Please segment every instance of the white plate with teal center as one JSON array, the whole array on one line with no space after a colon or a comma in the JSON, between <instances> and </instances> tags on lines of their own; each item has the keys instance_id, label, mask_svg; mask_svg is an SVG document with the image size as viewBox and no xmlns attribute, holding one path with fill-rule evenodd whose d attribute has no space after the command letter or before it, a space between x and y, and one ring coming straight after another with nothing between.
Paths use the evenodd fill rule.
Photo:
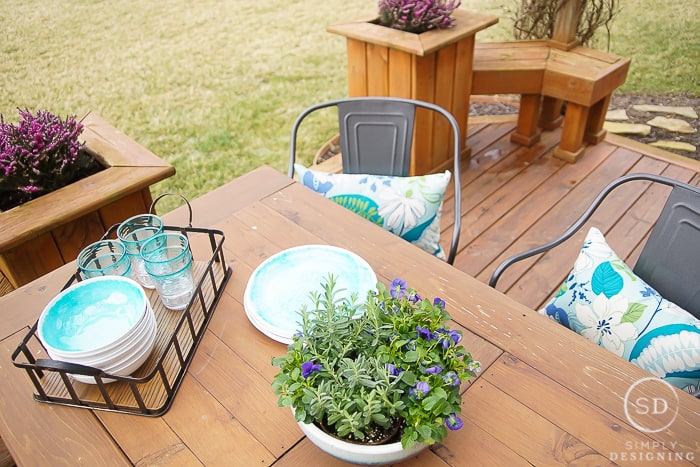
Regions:
<instances>
[{"instance_id":1,"label":"white plate with teal center","mask_svg":"<svg viewBox=\"0 0 700 467\"><path fill-rule=\"evenodd\" d=\"M311 292L322 293L322 284L326 282L330 273L336 278L337 290L344 289L337 297L342 299L356 293L358 303L363 303L369 291L375 289L377 281L376 274L365 260L351 251L328 245L305 245L284 250L270 257L258 266L249 279L244 296L244 307L248 318L255 327L270 338L286 344L291 343L293 336L300 327L298 323L300 319L298 312L304 306L311 308L313 304Z\"/></svg>"}]
</instances>

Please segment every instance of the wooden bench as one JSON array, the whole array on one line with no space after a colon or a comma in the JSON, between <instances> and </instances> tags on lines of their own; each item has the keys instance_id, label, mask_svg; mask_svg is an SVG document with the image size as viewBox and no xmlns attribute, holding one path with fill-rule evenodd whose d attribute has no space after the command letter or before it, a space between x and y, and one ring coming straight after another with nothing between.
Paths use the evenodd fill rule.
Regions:
<instances>
[{"instance_id":1,"label":"wooden bench","mask_svg":"<svg viewBox=\"0 0 700 467\"><path fill-rule=\"evenodd\" d=\"M531 146L540 140L541 128L550 129L558 127L563 122L562 137L559 145L554 151L555 156L570 162L578 160L583 153L585 143L596 144L602 140L605 134L603 126L606 111L613 91L625 82L631 59L589 48L548 40L536 41L515 41L488 43L477 43L475 48L471 95L521 94L517 130L512 135L512 141L524 145ZM562 120L561 111L562 102L566 102L566 112Z\"/></svg>"}]
</instances>

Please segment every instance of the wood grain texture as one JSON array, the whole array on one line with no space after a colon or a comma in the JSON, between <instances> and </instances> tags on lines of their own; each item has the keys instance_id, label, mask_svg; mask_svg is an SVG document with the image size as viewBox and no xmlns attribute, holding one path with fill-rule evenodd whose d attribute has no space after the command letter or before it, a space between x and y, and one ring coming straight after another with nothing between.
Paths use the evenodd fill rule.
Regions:
<instances>
[{"instance_id":1,"label":"wood grain texture","mask_svg":"<svg viewBox=\"0 0 700 467\"><path fill-rule=\"evenodd\" d=\"M552 36L552 40L565 44L571 43L576 40L576 34L581 16L583 5L582 0L569 0L564 2L557 12Z\"/></svg>"},{"instance_id":2,"label":"wood grain texture","mask_svg":"<svg viewBox=\"0 0 700 467\"><path fill-rule=\"evenodd\" d=\"M377 14L367 14L351 20L327 26L327 31L353 39L376 44L401 50L414 55L423 56L433 53L447 44L455 43L468 36L472 36L478 32L498 22L496 17L475 12L458 9L453 12L454 26L449 29L438 29L419 34L411 33L379 25Z\"/></svg>"},{"instance_id":3,"label":"wood grain texture","mask_svg":"<svg viewBox=\"0 0 700 467\"><path fill-rule=\"evenodd\" d=\"M0 437L0 467L14 467L16 464L5 444Z\"/></svg>"},{"instance_id":4,"label":"wood grain texture","mask_svg":"<svg viewBox=\"0 0 700 467\"><path fill-rule=\"evenodd\" d=\"M130 462L135 465L203 465L201 462L163 418L157 418L134 416L126 417L122 414L106 412L96 412L97 416L117 442L128 454ZM144 437L143 433L148 433L148 438Z\"/></svg>"},{"instance_id":5,"label":"wood grain texture","mask_svg":"<svg viewBox=\"0 0 700 467\"><path fill-rule=\"evenodd\" d=\"M497 389L488 382L482 380L469 390L463 404L463 413L469 414L470 420L488 433L495 433L499 441L506 445L513 451L533 465L567 465L573 463L597 465L615 465L611 461L577 438L525 405L520 401ZM525 389L530 391L537 390L536 387L530 386L524 380ZM469 409L478 406L480 410Z\"/></svg>"},{"instance_id":6,"label":"wood grain texture","mask_svg":"<svg viewBox=\"0 0 700 467\"><path fill-rule=\"evenodd\" d=\"M348 97L358 97L368 95L367 71L366 52L367 43L357 40L351 38L347 38L347 61Z\"/></svg>"},{"instance_id":7,"label":"wood grain texture","mask_svg":"<svg viewBox=\"0 0 700 467\"><path fill-rule=\"evenodd\" d=\"M619 419L602 410L593 403L584 398L572 393L561 385L548 379L539 372L510 355L506 355L489 368L484 376L487 381L547 419L555 422L559 428L567 432L575 431L575 427L568 424L577 424L577 420L586 420L587 430L581 430L580 441L583 445L595 446L602 453L616 453L627 443L637 444L650 443L650 438L634 429L625 418ZM653 446L654 451L663 452L662 446ZM512 382L518 380L518 385ZM567 459L568 463L574 459Z\"/></svg>"},{"instance_id":8,"label":"wood grain texture","mask_svg":"<svg viewBox=\"0 0 700 467\"><path fill-rule=\"evenodd\" d=\"M579 244L532 266L519 277L502 282L507 296L483 284L501 257L559 231L601 186L620 174L647 170L700 184L700 163L676 164L677 158L655 148L645 152L616 138L586 149L586 156L574 166L555 159L551 154L562 129L544 132L541 143L530 149L509 142L516 121L501 118L491 126L482 119L470 128L470 142L476 153L461 169L465 204L462 222L466 227L456 267L452 267L300 185L270 167L262 167L192 202L197 226L206 225L225 231L225 258L234 271L171 410L159 419L40 404L31 399L32 386L26 375L9 364L0 366L0 433L19 465L74 465L77 458L85 464L217 464L240 460L248 465L345 465L313 447L296 427L287 408L279 408L269 385L276 372L269 359L285 352L285 346L260 334L246 317L242 298L250 274L263 260L287 247L317 243L346 247L367 259L383 283L400 276L424 295L444 298L455 325L463 330L465 346L485 365L482 373L471 385L464 385L463 429L449 434L444 442L401 464L412 466L608 464L629 445L642 447L646 441L663 444L662 453L698 456L698 400L679 392L679 414L668 429L658 433L641 433L628 423L624 410L624 394L634 382L649 374L538 314L528 302L547 296L546 286L557 287L557 275L567 273ZM639 185L626 190L597 218L614 244L626 257L634 257L664 192ZM14 311L0 322L4 361L43 307L58 291L75 265L70 264L0 299L0 309ZM182 208L166 216L166 222L175 224L186 217ZM645 386L641 395L650 397L656 393ZM455 216L446 208L445 223Z\"/></svg>"},{"instance_id":9,"label":"wood grain texture","mask_svg":"<svg viewBox=\"0 0 700 467\"><path fill-rule=\"evenodd\" d=\"M74 466L78 461L86 465L107 464L114 465L130 465L121 450L109 436L105 436L98 421L91 412L68 407L39 404L32 399L33 385L24 373L8 363L0 366L0 376L3 382L0 400L0 430L12 456L19 465L57 465ZM6 338L0 342L0 354L4 362L10 362L10 355L17 345L17 339L23 336L26 328L14 338Z\"/></svg>"},{"instance_id":10,"label":"wood grain texture","mask_svg":"<svg viewBox=\"0 0 700 467\"><path fill-rule=\"evenodd\" d=\"M26 284L49 271L56 269L65 263L51 233L44 233L34 238L32 241L17 246L0 254L0 266L7 280L14 289L19 288L21 285Z\"/></svg>"},{"instance_id":11,"label":"wood grain texture","mask_svg":"<svg viewBox=\"0 0 700 467\"><path fill-rule=\"evenodd\" d=\"M553 129L562 123L560 112L563 101L568 102L560 146L554 152L555 156L571 163L578 161L584 153L584 139L591 144L598 144L606 134L602 128L611 93L625 82L631 59L579 46L575 42L554 40L556 41L514 41L476 44L471 89L472 94L518 94L522 95L519 113L518 132L513 134L514 141L532 147L538 140L538 126L545 129ZM559 12L557 26L557 37L564 39L571 35L570 24L578 18L579 2L571 1ZM538 103L541 95L544 104Z\"/></svg>"},{"instance_id":12,"label":"wood grain texture","mask_svg":"<svg viewBox=\"0 0 700 467\"><path fill-rule=\"evenodd\" d=\"M451 112L458 122L463 140L466 134L471 86L471 73L475 33L495 23L496 18L457 9L455 13L455 26L449 29L429 31L421 34L408 33L376 24L376 18L366 15L351 21L329 26L327 31L345 36L347 40L348 74L348 93L349 97L374 96L391 96L417 99L437 104ZM410 174L425 174L449 169L452 164L451 144L445 142L447 131L445 124L432 117L425 111L418 110L416 120L410 170ZM468 154L468 147L462 146L459 153Z\"/></svg>"}]
</instances>

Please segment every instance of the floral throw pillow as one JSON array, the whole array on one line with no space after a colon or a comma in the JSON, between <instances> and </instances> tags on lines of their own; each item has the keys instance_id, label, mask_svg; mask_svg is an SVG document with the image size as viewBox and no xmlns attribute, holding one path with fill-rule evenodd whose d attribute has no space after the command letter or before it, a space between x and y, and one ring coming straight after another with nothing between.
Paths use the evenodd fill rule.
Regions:
<instances>
[{"instance_id":1,"label":"floral throw pillow","mask_svg":"<svg viewBox=\"0 0 700 467\"><path fill-rule=\"evenodd\" d=\"M295 163L295 170L301 182L308 187L376 224L444 260L446 255L440 246L440 220L443 197L451 176L449 170L443 173L412 177L398 177L361 174L333 174L315 171Z\"/></svg>"},{"instance_id":2,"label":"floral throw pillow","mask_svg":"<svg viewBox=\"0 0 700 467\"><path fill-rule=\"evenodd\" d=\"M589 231L572 271L556 295L540 312L653 374L690 393L697 391L700 378L700 321L691 314L663 297L634 273L615 253L607 244L602 233L593 227Z\"/></svg>"}]
</instances>

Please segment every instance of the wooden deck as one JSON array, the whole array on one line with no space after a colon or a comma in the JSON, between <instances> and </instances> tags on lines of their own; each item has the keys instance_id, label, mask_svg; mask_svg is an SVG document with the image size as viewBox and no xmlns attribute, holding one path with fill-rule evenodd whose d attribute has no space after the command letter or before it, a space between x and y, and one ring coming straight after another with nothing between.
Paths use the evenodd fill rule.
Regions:
<instances>
[{"instance_id":1,"label":"wooden deck","mask_svg":"<svg viewBox=\"0 0 700 467\"><path fill-rule=\"evenodd\" d=\"M462 228L459 251L453 265L486 283L497 265L510 255L547 241L563 231L585 208L602 187L618 176L635 172L657 173L700 186L700 162L611 134L601 143L586 148L585 156L573 165L553 157L552 151L559 141L562 129L543 132L541 141L531 148L510 142L510 135L516 128L517 115L470 117L468 144L472 151L471 159L462 163ZM590 222L601 230L619 255L632 266L665 200L666 189L658 187L647 190L648 183L639 182L627 186L609 198ZM580 233L551 253L532 259L512 268L502 276L498 288L530 308L539 308L559 286L572 266L587 230L585 227ZM446 199L443 216L443 245L449 245L454 217L451 203ZM0 280L0 295L13 289ZM333 161L328 161L327 166L338 167ZM454 196L451 187L446 197Z\"/></svg>"},{"instance_id":2,"label":"wooden deck","mask_svg":"<svg viewBox=\"0 0 700 467\"><path fill-rule=\"evenodd\" d=\"M553 157L552 151L559 141L562 130L544 131L539 145L529 148L510 142L510 134L515 130L517 115L505 116L471 117L468 140L473 156L462 164L462 228L459 252L453 265L486 283L497 265L508 256L546 241L563 231L585 208L602 187L616 177L632 172L647 172L661 174L700 186L700 162L610 134L603 142L586 148L585 154L578 162L571 164ZM602 230L611 245L629 264L633 264L665 200L666 188L654 187L649 190L646 182L627 185L608 199L590 222ZM556 291L573 264L586 232L585 227L579 234L551 253L527 261L503 275L498 288L527 306L537 309ZM454 219L451 202L446 201L442 220L444 245L448 245ZM0 439L0 466L13 465ZM0 295L13 289L0 278Z\"/></svg>"},{"instance_id":3,"label":"wooden deck","mask_svg":"<svg viewBox=\"0 0 700 467\"><path fill-rule=\"evenodd\" d=\"M460 245L454 266L486 283L497 265L511 255L548 241L565 230L585 209L598 191L615 178L629 173L642 172L659 174L700 186L700 162L611 134L596 146L588 146L582 159L573 164L554 158L551 152L560 139L561 129L543 132L540 144L530 148L513 143L509 139L516 126L516 116L470 117L468 144L472 150L472 158L462 166L462 221ZM669 189L656 186L650 188L647 182L636 182L619 189L608 198L589 223L600 228L615 251L632 266L662 207ZM537 309L556 291L572 267L588 228L584 227L578 234L552 252L538 258L533 258L509 269L499 281L498 288L525 305ZM442 244L448 246L454 220L452 204L445 200Z\"/></svg>"}]
</instances>

